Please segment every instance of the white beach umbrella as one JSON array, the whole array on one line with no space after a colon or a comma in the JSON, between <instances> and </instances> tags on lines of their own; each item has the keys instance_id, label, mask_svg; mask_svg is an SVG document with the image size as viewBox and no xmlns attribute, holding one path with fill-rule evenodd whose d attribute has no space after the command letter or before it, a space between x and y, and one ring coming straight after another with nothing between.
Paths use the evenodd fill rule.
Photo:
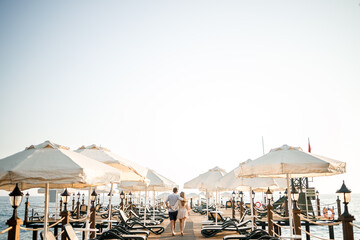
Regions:
<instances>
[{"instance_id":1,"label":"white beach umbrella","mask_svg":"<svg viewBox=\"0 0 360 240\"><path fill-rule=\"evenodd\" d=\"M147 172L145 168L138 164L134 162L128 160L110 151L108 148L101 147L94 144L87 147L83 146L74 151L88 157L109 165L113 167L121 170L123 174L122 178L127 181L144 181L146 172Z\"/></svg>"},{"instance_id":2,"label":"white beach umbrella","mask_svg":"<svg viewBox=\"0 0 360 240\"><path fill-rule=\"evenodd\" d=\"M300 147L292 147L285 144L281 147L273 149L268 153L254 160L241 165L236 169L235 173L240 177L268 177L287 178L287 190L290 194L289 184L289 178L306 177L328 176L345 173L346 171L346 163L310 153L304 152ZM288 193L288 209L291 209L291 197ZM292 219L292 211L289 211L289 218ZM290 227L292 230L292 221L290 220ZM292 238L292 231L289 232Z\"/></svg>"},{"instance_id":3,"label":"white beach umbrella","mask_svg":"<svg viewBox=\"0 0 360 240\"><path fill-rule=\"evenodd\" d=\"M97 186L96 189L96 193L109 193L111 189L109 186L110 185L104 185L100 186ZM115 194L119 193L119 190L115 189L113 189L113 194Z\"/></svg>"},{"instance_id":4,"label":"white beach umbrella","mask_svg":"<svg viewBox=\"0 0 360 240\"><path fill-rule=\"evenodd\" d=\"M72 151L68 148L48 141L36 146L32 145L24 150L15 154L0 160L0 189L11 191L16 183L22 190L45 186L46 190L45 197L45 223L44 221L45 232L47 230L48 214L48 195L49 188L64 188L68 187L75 188L81 188L94 186L112 182L119 182L121 178L121 171Z\"/></svg>"},{"instance_id":5,"label":"white beach umbrella","mask_svg":"<svg viewBox=\"0 0 360 240\"><path fill-rule=\"evenodd\" d=\"M272 190L282 190L286 189L286 180L281 178L257 178L259 177L251 178L239 177L235 172L239 170L237 170L241 165L228 173L222 178L218 181L217 186L218 190L225 191L232 191L234 190L249 191L251 187L253 191L260 191L262 192L265 191L269 188Z\"/></svg>"},{"instance_id":6,"label":"white beach umbrella","mask_svg":"<svg viewBox=\"0 0 360 240\"><path fill-rule=\"evenodd\" d=\"M167 200L165 199L171 194L168 192L164 192L160 194L157 196L157 199Z\"/></svg>"},{"instance_id":7,"label":"white beach umbrella","mask_svg":"<svg viewBox=\"0 0 360 240\"><path fill-rule=\"evenodd\" d=\"M153 199L155 204L155 191L169 191L178 186L176 183L166 178L153 170L149 169L148 168L145 177L146 175L146 178L149 182L144 183L140 182L124 181L119 184L119 188L125 189L133 191L145 191L145 206L144 219L146 219L147 194L147 191L154 191ZM154 213L155 215L155 210Z\"/></svg>"},{"instance_id":8,"label":"white beach umbrella","mask_svg":"<svg viewBox=\"0 0 360 240\"><path fill-rule=\"evenodd\" d=\"M223 192L219 194L223 197L232 197L232 193L230 192Z\"/></svg>"},{"instance_id":9,"label":"white beach umbrella","mask_svg":"<svg viewBox=\"0 0 360 240\"><path fill-rule=\"evenodd\" d=\"M116 168L122 171L122 181L141 182L146 182L145 176L146 172L146 168L145 168L134 162L128 160L110 151L109 149L94 144L87 147L83 146L76 150L75 151L83 155ZM112 204L111 205L112 199L112 194L110 194L109 203L109 220L111 220ZM113 190L113 186L111 186L110 189L111 193Z\"/></svg>"},{"instance_id":10,"label":"white beach umbrella","mask_svg":"<svg viewBox=\"0 0 360 240\"><path fill-rule=\"evenodd\" d=\"M206 172L191 180L185 183L184 186L185 189L198 189L202 191L211 192L213 192L217 190L216 186L218 181L226 174L226 171L218 167L214 167Z\"/></svg>"},{"instance_id":11,"label":"white beach umbrella","mask_svg":"<svg viewBox=\"0 0 360 240\"><path fill-rule=\"evenodd\" d=\"M257 177L253 178L248 178L240 177L236 174L237 170L241 165L252 161L248 160L240 164L239 166L228 173L222 178L218 181L217 188L222 191L232 191L234 190L249 191L252 199L252 191L261 191L261 192L265 191L269 188L272 190L282 190L286 188L286 180L281 178L261 178ZM253 201L250 201L251 205L251 213L252 227L254 226L253 209Z\"/></svg>"},{"instance_id":12,"label":"white beach umbrella","mask_svg":"<svg viewBox=\"0 0 360 240\"><path fill-rule=\"evenodd\" d=\"M195 193L189 193L188 195L187 193L187 198L191 198L195 199L199 198L199 194Z\"/></svg>"},{"instance_id":13,"label":"white beach umbrella","mask_svg":"<svg viewBox=\"0 0 360 240\"><path fill-rule=\"evenodd\" d=\"M149 191L169 191L178 186L176 183L163 176L155 171L150 169L147 169L145 176L148 181L147 183L141 182L127 181L123 181L119 184L119 188L135 191L145 191L145 189Z\"/></svg>"},{"instance_id":14,"label":"white beach umbrella","mask_svg":"<svg viewBox=\"0 0 360 240\"><path fill-rule=\"evenodd\" d=\"M202 191L206 191L206 195L208 195L208 192L216 192L216 211L217 209L217 183L226 173L226 171L218 167L214 167L206 172L191 180L185 183L184 186L185 189L198 189ZM207 210L208 208L208 196L206 196L207 202ZM217 223L217 217L216 219L216 225ZM207 216L208 214L208 209L207 211Z\"/></svg>"}]
</instances>

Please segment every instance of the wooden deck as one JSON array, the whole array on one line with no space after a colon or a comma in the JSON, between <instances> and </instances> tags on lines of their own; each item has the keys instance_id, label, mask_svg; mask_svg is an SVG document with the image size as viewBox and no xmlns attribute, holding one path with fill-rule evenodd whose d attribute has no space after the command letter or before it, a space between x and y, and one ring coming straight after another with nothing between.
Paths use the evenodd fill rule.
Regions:
<instances>
[{"instance_id":1,"label":"wooden deck","mask_svg":"<svg viewBox=\"0 0 360 240\"><path fill-rule=\"evenodd\" d=\"M224 236L232 234L236 234L236 232L227 232L219 233L215 236L210 238L206 238L201 235L201 229L202 225L201 223L206 220L205 216L200 214L191 212L190 216L186 222L184 234L184 236L180 235L179 223L177 220L176 231L177 235L172 237L171 233L170 220L166 218L162 224L165 228L165 232L160 235L156 235L152 234L148 238L152 240L163 239L183 240L204 239L223 239ZM223 209L221 210L225 213L222 215L229 217L231 216L231 210L229 209L227 210Z\"/></svg>"}]
</instances>

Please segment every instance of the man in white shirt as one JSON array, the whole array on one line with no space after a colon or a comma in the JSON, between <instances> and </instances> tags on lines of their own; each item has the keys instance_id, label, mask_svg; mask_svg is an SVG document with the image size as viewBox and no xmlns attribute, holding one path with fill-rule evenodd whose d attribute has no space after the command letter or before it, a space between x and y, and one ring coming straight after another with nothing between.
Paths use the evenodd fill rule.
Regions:
<instances>
[{"instance_id":1,"label":"man in white shirt","mask_svg":"<svg viewBox=\"0 0 360 240\"><path fill-rule=\"evenodd\" d=\"M171 223L172 236L176 235L175 231L178 209L175 209L175 206L178 200L184 200L177 194L178 190L175 186L175 188L173 188L173 193L168 196L165 202L166 205L168 209L169 216Z\"/></svg>"}]
</instances>

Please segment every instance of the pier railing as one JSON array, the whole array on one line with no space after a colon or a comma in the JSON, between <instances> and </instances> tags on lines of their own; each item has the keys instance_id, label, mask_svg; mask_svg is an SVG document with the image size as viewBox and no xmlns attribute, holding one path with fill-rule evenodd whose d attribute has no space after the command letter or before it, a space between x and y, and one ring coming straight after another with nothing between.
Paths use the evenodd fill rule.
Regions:
<instances>
[{"instance_id":1,"label":"pier railing","mask_svg":"<svg viewBox=\"0 0 360 240\"><path fill-rule=\"evenodd\" d=\"M1 231L0 230L0 234L3 234L11 230L13 227L9 227L5 229Z\"/></svg>"}]
</instances>

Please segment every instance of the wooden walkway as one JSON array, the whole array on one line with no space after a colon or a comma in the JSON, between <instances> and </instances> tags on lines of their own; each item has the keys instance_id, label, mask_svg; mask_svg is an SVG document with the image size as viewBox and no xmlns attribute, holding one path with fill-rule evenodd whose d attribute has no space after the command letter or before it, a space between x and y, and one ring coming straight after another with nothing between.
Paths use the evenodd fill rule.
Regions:
<instances>
[{"instance_id":1,"label":"wooden walkway","mask_svg":"<svg viewBox=\"0 0 360 240\"><path fill-rule=\"evenodd\" d=\"M177 221L176 227L176 231L177 235L172 237L171 233L170 220L166 218L162 224L165 228L165 232L160 235L151 234L148 239L153 240L169 239L174 240L183 240L206 239L223 239L224 235L237 234L234 232L228 232L220 233L215 236L210 238L206 238L201 235L201 229L202 225L201 222L207 219L204 217L206 216L195 213L192 212L189 218L186 222L184 234L184 236L181 236L180 233L179 225L179 221ZM229 215L232 213L228 210L221 210L224 211L225 216Z\"/></svg>"}]
</instances>

